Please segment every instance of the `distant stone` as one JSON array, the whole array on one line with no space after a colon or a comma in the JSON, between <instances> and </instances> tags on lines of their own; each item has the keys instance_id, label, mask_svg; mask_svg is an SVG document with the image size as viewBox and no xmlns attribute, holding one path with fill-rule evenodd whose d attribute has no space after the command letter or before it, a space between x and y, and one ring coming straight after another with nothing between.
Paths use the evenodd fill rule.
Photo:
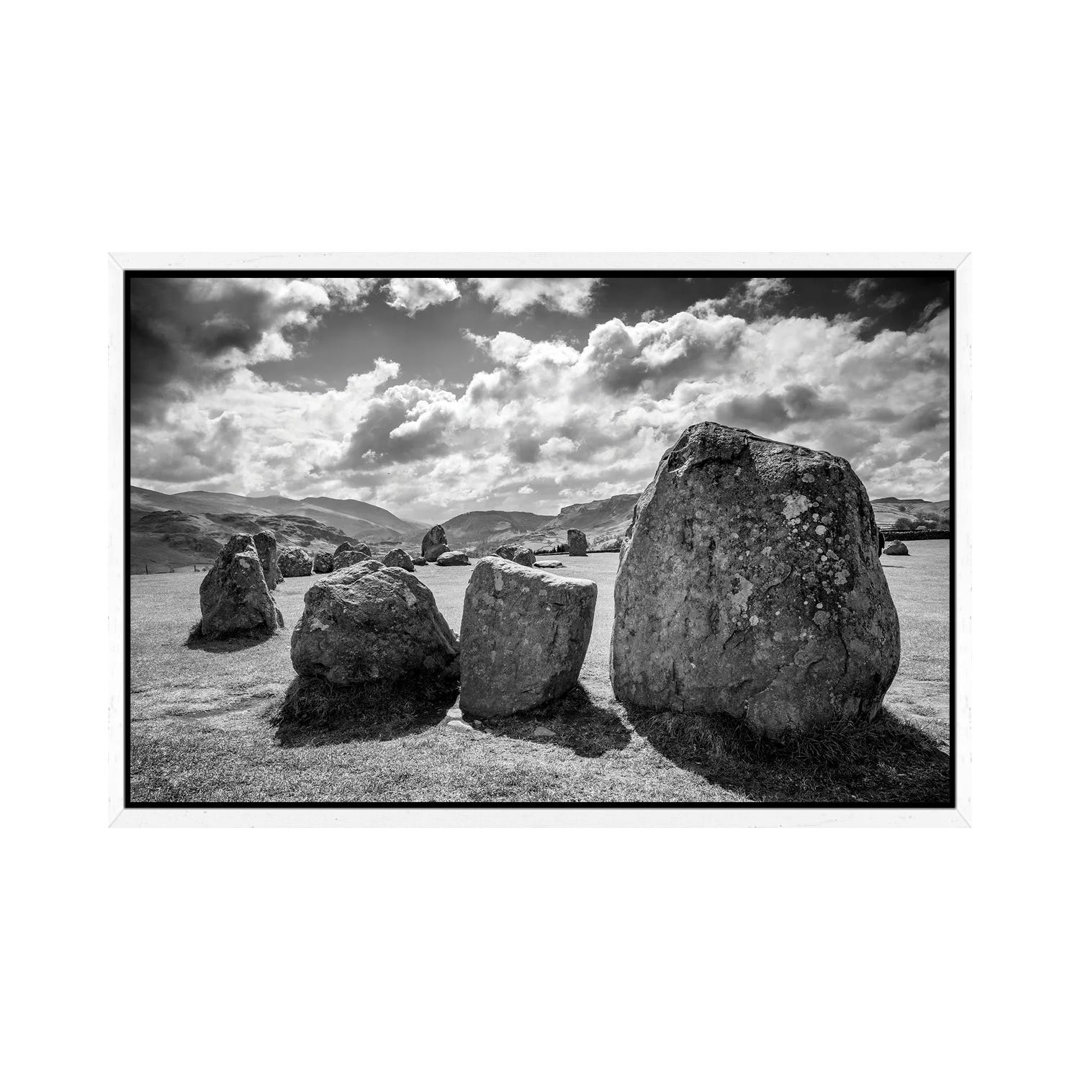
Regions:
<instances>
[{"instance_id":1,"label":"distant stone","mask_svg":"<svg viewBox=\"0 0 1080 1080\"><path fill-rule=\"evenodd\" d=\"M354 539L350 539L338 546L334 553L336 555L348 550L358 551L369 557L371 556L371 549L366 545Z\"/></svg>"},{"instance_id":2,"label":"distant stone","mask_svg":"<svg viewBox=\"0 0 1080 1080\"><path fill-rule=\"evenodd\" d=\"M236 534L226 542L200 586L201 619L199 627L202 637L212 639L257 633L272 633L283 626L283 618L269 590L258 551L251 536L247 534Z\"/></svg>"},{"instance_id":3,"label":"distant stone","mask_svg":"<svg viewBox=\"0 0 1080 1080\"><path fill-rule=\"evenodd\" d=\"M370 559L370 552L362 551L352 548L346 548L343 550L340 549L333 555L332 566L334 572Z\"/></svg>"},{"instance_id":4,"label":"distant stone","mask_svg":"<svg viewBox=\"0 0 1080 1080\"><path fill-rule=\"evenodd\" d=\"M550 560L538 560L534 563L535 569L551 569L564 567L565 564L560 561Z\"/></svg>"},{"instance_id":5,"label":"distant stone","mask_svg":"<svg viewBox=\"0 0 1080 1080\"><path fill-rule=\"evenodd\" d=\"M327 552L317 552L313 558L313 570L315 574L320 574L332 572L333 568L333 555Z\"/></svg>"},{"instance_id":6,"label":"distant stone","mask_svg":"<svg viewBox=\"0 0 1080 1080\"><path fill-rule=\"evenodd\" d=\"M567 553L572 557L587 556L588 552L588 541L585 533L579 530L573 529L569 529L567 535Z\"/></svg>"},{"instance_id":7,"label":"distant stone","mask_svg":"<svg viewBox=\"0 0 1080 1080\"><path fill-rule=\"evenodd\" d=\"M485 557L476 564L466 591L461 633L461 710L481 716L502 716L526 710L564 696L577 682L591 635L597 592L596 582L559 577L497 557Z\"/></svg>"},{"instance_id":8,"label":"distant stone","mask_svg":"<svg viewBox=\"0 0 1080 1080\"><path fill-rule=\"evenodd\" d=\"M505 545L498 548L495 553L499 557L513 561L525 566L533 567L536 563L536 556L534 550L528 547L513 545Z\"/></svg>"},{"instance_id":9,"label":"distant stone","mask_svg":"<svg viewBox=\"0 0 1080 1080\"><path fill-rule=\"evenodd\" d=\"M468 555L463 551L445 551L436 558L436 564L441 567L450 566L459 566L470 565L470 561Z\"/></svg>"},{"instance_id":10,"label":"distant stone","mask_svg":"<svg viewBox=\"0 0 1080 1080\"><path fill-rule=\"evenodd\" d=\"M883 554L893 556L909 556L909 551L905 544L901 541L891 541L884 549Z\"/></svg>"},{"instance_id":11,"label":"distant stone","mask_svg":"<svg viewBox=\"0 0 1080 1080\"><path fill-rule=\"evenodd\" d=\"M407 571L412 572L414 568L414 564L408 553L400 548L395 548L388 552L384 555L382 561L384 565L399 567Z\"/></svg>"},{"instance_id":12,"label":"distant stone","mask_svg":"<svg viewBox=\"0 0 1080 1080\"><path fill-rule=\"evenodd\" d=\"M458 641L438 609L431 591L414 576L401 568L378 565L375 570L363 565L348 567L318 580L306 593L304 612L292 636L291 655L294 668L301 676L320 677L336 685L392 684L407 680L411 687L444 686L458 681Z\"/></svg>"},{"instance_id":13,"label":"distant stone","mask_svg":"<svg viewBox=\"0 0 1080 1080\"><path fill-rule=\"evenodd\" d=\"M420 556L413 555L411 558L414 566L422 566L427 565L427 560Z\"/></svg>"},{"instance_id":14,"label":"distant stone","mask_svg":"<svg viewBox=\"0 0 1080 1080\"><path fill-rule=\"evenodd\" d=\"M277 584L282 578L277 561L278 555L276 538L271 532L264 530L255 534L253 538L254 545L257 550L268 588L273 591Z\"/></svg>"},{"instance_id":15,"label":"distant stone","mask_svg":"<svg viewBox=\"0 0 1080 1080\"><path fill-rule=\"evenodd\" d=\"M878 556L873 511L863 486L846 461L826 453L772 441L713 422L691 425L662 458L653 481L639 500L615 582L615 605L610 657L612 686L619 701L648 709L742 719L755 731L770 736L831 721L865 721L875 716L898 668L900 652L898 619Z\"/></svg>"},{"instance_id":16,"label":"distant stone","mask_svg":"<svg viewBox=\"0 0 1080 1080\"><path fill-rule=\"evenodd\" d=\"M421 557L429 561L437 560L440 555L449 550L444 529L441 524L435 524L423 537L421 545Z\"/></svg>"},{"instance_id":17,"label":"distant stone","mask_svg":"<svg viewBox=\"0 0 1080 1080\"><path fill-rule=\"evenodd\" d=\"M283 578L310 576L313 571L313 559L312 554L299 546L284 548L278 557L278 567Z\"/></svg>"}]
</instances>

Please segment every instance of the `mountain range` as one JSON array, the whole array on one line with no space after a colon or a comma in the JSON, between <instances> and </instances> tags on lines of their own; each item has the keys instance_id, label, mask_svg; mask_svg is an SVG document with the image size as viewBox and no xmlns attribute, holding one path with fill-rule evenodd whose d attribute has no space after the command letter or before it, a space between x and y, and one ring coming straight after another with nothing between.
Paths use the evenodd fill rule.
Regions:
<instances>
[{"instance_id":1,"label":"mountain range","mask_svg":"<svg viewBox=\"0 0 1080 1080\"><path fill-rule=\"evenodd\" d=\"M332 551L349 537L363 540L377 549L398 546L418 552L421 538L430 525L401 518L384 508L356 500L320 497L298 500L274 495L244 496L220 492L194 491L166 494L132 485L129 490L130 564L132 571L157 570L209 563L231 533L271 530L281 546L298 545L313 551ZM524 511L485 510L463 513L442 522L450 545L477 552L488 551L513 540L541 550L565 542L568 528L583 530L593 546L613 543L625 534L640 494L627 493L562 508L557 516L546 516ZM931 502L923 499L890 497L872 500L877 525L886 527L905 517L949 522L950 502Z\"/></svg>"}]
</instances>

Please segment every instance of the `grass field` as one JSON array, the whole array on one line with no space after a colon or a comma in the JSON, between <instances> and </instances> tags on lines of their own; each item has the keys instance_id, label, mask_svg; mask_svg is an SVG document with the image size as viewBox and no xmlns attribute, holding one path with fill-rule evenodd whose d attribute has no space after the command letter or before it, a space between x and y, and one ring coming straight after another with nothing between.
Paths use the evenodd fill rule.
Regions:
<instances>
[{"instance_id":1,"label":"grass field","mask_svg":"<svg viewBox=\"0 0 1080 1080\"><path fill-rule=\"evenodd\" d=\"M760 742L736 726L721 730L694 718L632 713L613 700L607 672L617 554L596 554L580 560L562 556L564 575L597 580L599 596L593 634L578 689L562 702L534 713L480 726L465 724L453 701L337 695L333 701L312 702L295 678L289 656L290 631L299 618L311 578L287 578L276 590L287 631L265 641L188 646L187 632L199 617L198 588L204 574L182 573L131 577L131 797L133 802L733 802L947 804L949 800L949 542L921 541L908 544L911 556L882 559L900 617L903 659L879 721L868 727L824 733L775 744ZM471 567L417 568L451 626L458 627Z\"/></svg>"}]
</instances>

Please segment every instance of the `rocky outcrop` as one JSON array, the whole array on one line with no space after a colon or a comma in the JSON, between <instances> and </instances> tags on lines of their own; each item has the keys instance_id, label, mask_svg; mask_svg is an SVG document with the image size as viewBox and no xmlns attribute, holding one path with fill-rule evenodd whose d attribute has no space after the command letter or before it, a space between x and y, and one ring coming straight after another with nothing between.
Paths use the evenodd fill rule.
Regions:
<instances>
[{"instance_id":1,"label":"rocky outcrop","mask_svg":"<svg viewBox=\"0 0 1080 1080\"><path fill-rule=\"evenodd\" d=\"M435 564L441 567L452 566L461 566L470 565L470 560L467 554L463 551L446 551L438 556Z\"/></svg>"},{"instance_id":2,"label":"rocky outcrop","mask_svg":"<svg viewBox=\"0 0 1080 1080\"><path fill-rule=\"evenodd\" d=\"M313 557L310 552L300 547L287 547L282 550L278 557L278 567L283 578L310 576L313 571Z\"/></svg>"},{"instance_id":3,"label":"rocky outcrop","mask_svg":"<svg viewBox=\"0 0 1080 1080\"><path fill-rule=\"evenodd\" d=\"M278 568L277 560L278 556L276 539L272 533L264 530L254 534L253 542L259 557L268 589L272 591L281 579L281 574Z\"/></svg>"},{"instance_id":4,"label":"rocky outcrop","mask_svg":"<svg viewBox=\"0 0 1080 1080\"><path fill-rule=\"evenodd\" d=\"M421 556L429 562L437 560L440 555L449 550L444 529L441 524L435 524L423 537L421 545Z\"/></svg>"},{"instance_id":5,"label":"rocky outcrop","mask_svg":"<svg viewBox=\"0 0 1080 1080\"><path fill-rule=\"evenodd\" d=\"M201 620L198 629L202 637L209 639L274 632L283 625L283 618L272 597L263 571L259 553L251 536L247 534L236 534L227 541L200 585Z\"/></svg>"},{"instance_id":6,"label":"rocky outcrop","mask_svg":"<svg viewBox=\"0 0 1080 1080\"><path fill-rule=\"evenodd\" d=\"M291 651L292 664L300 676L318 677L339 686L408 681L413 689L456 682L458 675L458 641L438 609L431 591L414 576L403 569L376 564L375 570L363 565L349 567L319 580L306 592L304 612L292 636Z\"/></svg>"},{"instance_id":7,"label":"rocky outcrop","mask_svg":"<svg viewBox=\"0 0 1080 1080\"><path fill-rule=\"evenodd\" d=\"M466 592L461 631L461 707L464 712L486 717L506 715L532 708L563 696L576 684L591 636L597 591L595 582L558 577L499 557L481 558L472 573Z\"/></svg>"},{"instance_id":8,"label":"rocky outcrop","mask_svg":"<svg viewBox=\"0 0 1080 1080\"><path fill-rule=\"evenodd\" d=\"M505 545L498 548L494 554L499 557L530 567L534 566L536 562L535 552L529 547L514 545Z\"/></svg>"},{"instance_id":9,"label":"rocky outcrop","mask_svg":"<svg viewBox=\"0 0 1080 1080\"><path fill-rule=\"evenodd\" d=\"M571 556L587 556L588 552L588 541L585 533L580 530L574 529L569 529L567 533L567 553Z\"/></svg>"},{"instance_id":10,"label":"rocky outcrop","mask_svg":"<svg viewBox=\"0 0 1080 1080\"><path fill-rule=\"evenodd\" d=\"M332 572L333 568L333 555L326 552L317 552L313 558L313 572L317 574L322 574Z\"/></svg>"},{"instance_id":11,"label":"rocky outcrop","mask_svg":"<svg viewBox=\"0 0 1080 1080\"><path fill-rule=\"evenodd\" d=\"M535 568L540 569L551 569L564 567L565 564L560 561L552 560L537 560L534 564Z\"/></svg>"},{"instance_id":12,"label":"rocky outcrop","mask_svg":"<svg viewBox=\"0 0 1080 1080\"><path fill-rule=\"evenodd\" d=\"M829 454L763 439L750 432L704 422L688 428L662 458L654 480L639 500L616 580L611 655L611 681L618 700L646 708L743 719L756 731L770 736L835 720L859 721L874 717L896 672L900 654L898 618L878 559L874 517L865 489L846 461Z\"/></svg>"},{"instance_id":13,"label":"rocky outcrop","mask_svg":"<svg viewBox=\"0 0 1080 1080\"><path fill-rule=\"evenodd\" d=\"M893 556L908 556L909 552L907 546L901 541L892 541L884 547L883 554Z\"/></svg>"},{"instance_id":14,"label":"rocky outcrop","mask_svg":"<svg viewBox=\"0 0 1080 1080\"><path fill-rule=\"evenodd\" d=\"M399 567L409 572L414 571L414 565L413 561L407 552L400 548L395 548L388 552L384 555L382 561L384 565Z\"/></svg>"}]
</instances>

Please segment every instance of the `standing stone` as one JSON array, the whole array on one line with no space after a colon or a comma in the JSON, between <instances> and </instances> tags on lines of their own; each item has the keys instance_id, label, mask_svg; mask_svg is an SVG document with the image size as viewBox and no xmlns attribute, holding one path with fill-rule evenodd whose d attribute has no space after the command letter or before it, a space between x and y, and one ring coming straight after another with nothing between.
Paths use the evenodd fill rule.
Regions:
<instances>
[{"instance_id":1,"label":"standing stone","mask_svg":"<svg viewBox=\"0 0 1080 1080\"><path fill-rule=\"evenodd\" d=\"M339 549L334 555L332 561L332 570L336 571L358 563L364 562L370 558L370 553L351 548L346 548L343 550Z\"/></svg>"},{"instance_id":2,"label":"standing stone","mask_svg":"<svg viewBox=\"0 0 1080 1080\"><path fill-rule=\"evenodd\" d=\"M306 592L304 611L291 639L291 659L296 672L303 676L318 676L336 685L391 684L407 679L413 688L457 682L459 643L438 609L431 591L413 575L402 569L377 565L375 569L355 565L320 579Z\"/></svg>"},{"instance_id":3,"label":"standing stone","mask_svg":"<svg viewBox=\"0 0 1080 1080\"><path fill-rule=\"evenodd\" d=\"M438 556L435 564L441 567L470 565L470 560L467 554L463 551L446 551Z\"/></svg>"},{"instance_id":4,"label":"standing stone","mask_svg":"<svg viewBox=\"0 0 1080 1080\"><path fill-rule=\"evenodd\" d=\"M257 633L272 633L283 625L283 618L270 593L262 567L259 553L251 536L247 534L236 534L227 541L200 585L201 620L199 626L202 637L212 639Z\"/></svg>"},{"instance_id":5,"label":"standing stone","mask_svg":"<svg viewBox=\"0 0 1080 1080\"><path fill-rule=\"evenodd\" d=\"M576 684L590 639L597 595L596 582L563 578L498 557L481 558L473 571L466 591L461 633L461 711L485 717L506 715L538 706L565 695Z\"/></svg>"},{"instance_id":6,"label":"standing stone","mask_svg":"<svg viewBox=\"0 0 1080 1080\"><path fill-rule=\"evenodd\" d=\"M366 545L355 539L350 539L340 545L335 549L334 556L348 550L359 551L367 557L371 557L371 549Z\"/></svg>"},{"instance_id":7,"label":"standing stone","mask_svg":"<svg viewBox=\"0 0 1080 1080\"><path fill-rule=\"evenodd\" d=\"M276 538L271 532L264 530L255 534L253 538L254 545L257 550L268 588L273 591L282 577L277 564L278 555Z\"/></svg>"},{"instance_id":8,"label":"standing stone","mask_svg":"<svg viewBox=\"0 0 1080 1080\"><path fill-rule=\"evenodd\" d=\"M388 552L384 555L382 561L384 565L399 567L411 573L414 569L414 564L407 552L400 548L395 548Z\"/></svg>"},{"instance_id":9,"label":"standing stone","mask_svg":"<svg viewBox=\"0 0 1080 1080\"><path fill-rule=\"evenodd\" d=\"M313 562L313 570L315 574L320 574L332 572L333 568L333 555L327 552L319 552L314 555Z\"/></svg>"},{"instance_id":10,"label":"standing stone","mask_svg":"<svg viewBox=\"0 0 1080 1080\"><path fill-rule=\"evenodd\" d=\"M437 560L440 555L449 550L444 529L441 524L436 524L424 535L421 546L421 556L429 562Z\"/></svg>"},{"instance_id":11,"label":"standing stone","mask_svg":"<svg viewBox=\"0 0 1080 1080\"><path fill-rule=\"evenodd\" d=\"M569 529L567 534L568 538L567 549L568 556L587 556L588 552L588 541L585 533L579 530L573 529Z\"/></svg>"},{"instance_id":12,"label":"standing stone","mask_svg":"<svg viewBox=\"0 0 1080 1080\"><path fill-rule=\"evenodd\" d=\"M772 736L832 720L866 721L876 714L898 668L900 649L898 618L878 559L875 520L865 489L847 462L830 454L768 440L715 422L691 425L664 455L652 483L639 499L616 579L611 655L611 681L618 700L646 708L744 719L754 731Z\"/></svg>"},{"instance_id":13,"label":"standing stone","mask_svg":"<svg viewBox=\"0 0 1080 1080\"><path fill-rule=\"evenodd\" d=\"M298 546L284 548L278 558L278 567L283 578L306 576L311 576L313 569L313 558L310 552Z\"/></svg>"},{"instance_id":14,"label":"standing stone","mask_svg":"<svg viewBox=\"0 0 1080 1080\"><path fill-rule=\"evenodd\" d=\"M513 545L505 545L496 549L495 555L502 558L530 567L534 566L536 562L535 552L528 547Z\"/></svg>"},{"instance_id":15,"label":"standing stone","mask_svg":"<svg viewBox=\"0 0 1080 1080\"><path fill-rule=\"evenodd\" d=\"M891 541L884 549L883 554L893 556L908 556L909 554L906 544L901 541Z\"/></svg>"}]
</instances>

